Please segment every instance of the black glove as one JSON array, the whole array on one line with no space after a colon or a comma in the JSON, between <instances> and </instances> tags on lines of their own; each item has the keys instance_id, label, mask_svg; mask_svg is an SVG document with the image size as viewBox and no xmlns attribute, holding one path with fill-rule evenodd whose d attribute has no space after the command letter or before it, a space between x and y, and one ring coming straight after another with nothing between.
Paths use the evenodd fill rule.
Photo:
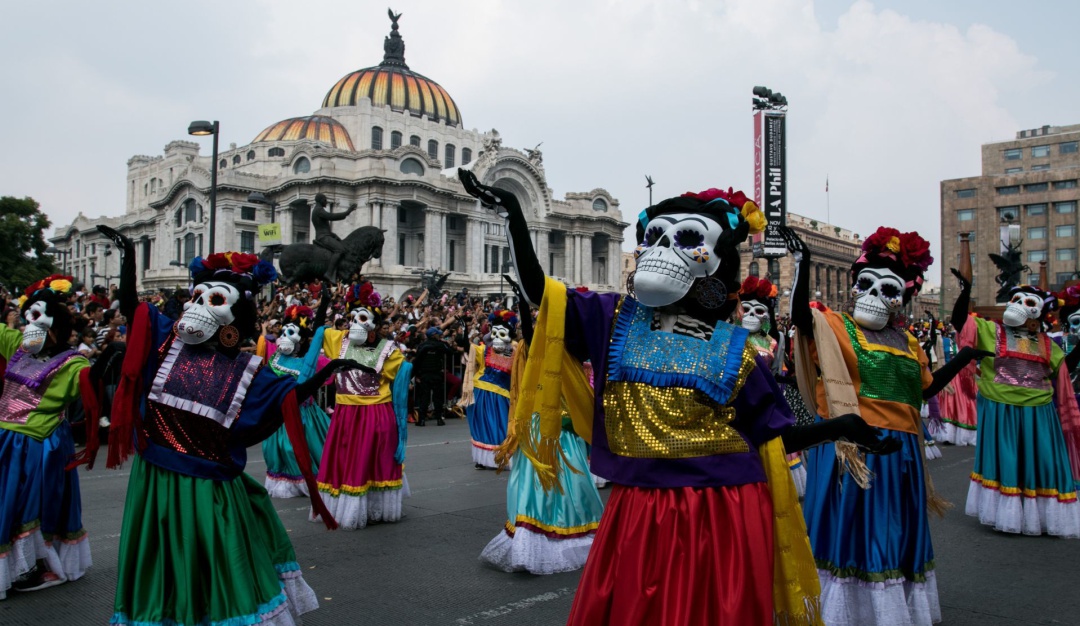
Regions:
<instances>
[{"instance_id":1,"label":"black glove","mask_svg":"<svg viewBox=\"0 0 1080 626\"><path fill-rule=\"evenodd\" d=\"M798 234L793 230L786 226L780 226L779 231L784 240L789 251L794 255L801 255L802 260L810 260L810 251L808 247ZM796 260L800 260L798 257Z\"/></svg>"},{"instance_id":2,"label":"black glove","mask_svg":"<svg viewBox=\"0 0 1080 626\"><path fill-rule=\"evenodd\" d=\"M847 414L804 426L793 426L784 431L782 438L786 451L795 452L827 442L840 440L854 443L867 452L878 454L891 454L901 449L902 441L891 437L884 437L880 429L870 426L857 414Z\"/></svg>"},{"instance_id":3,"label":"black glove","mask_svg":"<svg viewBox=\"0 0 1080 626\"><path fill-rule=\"evenodd\" d=\"M956 268L950 268L951 273L957 278L960 287L962 291L966 292L970 292L972 287L972 283L965 278Z\"/></svg>"},{"instance_id":4,"label":"black glove","mask_svg":"<svg viewBox=\"0 0 1080 626\"><path fill-rule=\"evenodd\" d=\"M505 217L512 212L521 213L520 203L513 194L505 190L481 184L475 175L471 171L459 168L458 174L466 192L480 200L481 204L488 208L494 208L501 217Z\"/></svg>"},{"instance_id":5,"label":"black glove","mask_svg":"<svg viewBox=\"0 0 1080 626\"><path fill-rule=\"evenodd\" d=\"M318 388L325 384L330 377L340 371L351 369L358 369L370 374L374 374L378 372L370 367L361 364L352 359L334 359L324 367L317 372L314 376L296 387L296 394L298 403L302 403L314 395Z\"/></svg>"}]
</instances>

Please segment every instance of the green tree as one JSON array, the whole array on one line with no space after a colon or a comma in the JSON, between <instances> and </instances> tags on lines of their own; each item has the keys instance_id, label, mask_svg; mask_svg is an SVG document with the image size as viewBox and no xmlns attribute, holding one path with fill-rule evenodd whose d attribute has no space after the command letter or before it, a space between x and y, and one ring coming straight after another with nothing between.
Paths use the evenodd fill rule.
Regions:
<instances>
[{"instance_id":1,"label":"green tree","mask_svg":"<svg viewBox=\"0 0 1080 626\"><path fill-rule=\"evenodd\" d=\"M29 197L21 199L4 195L0 200L0 281L11 291L17 293L33 282L47 276L56 270L51 257L45 254L45 250L48 246L44 233L51 223L47 216L41 212L39 203Z\"/></svg>"}]
</instances>

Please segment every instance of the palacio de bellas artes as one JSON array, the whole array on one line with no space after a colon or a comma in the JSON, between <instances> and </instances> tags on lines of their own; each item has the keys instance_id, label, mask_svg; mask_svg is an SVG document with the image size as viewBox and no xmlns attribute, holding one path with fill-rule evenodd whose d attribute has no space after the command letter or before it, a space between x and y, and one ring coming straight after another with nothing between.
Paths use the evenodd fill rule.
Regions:
<instances>
[{"instance_id":1,"label":"palacio de bellas artes","mask_svg":"<svg viewBox=\"0 0 1080 626\"><path fill-rule=\"evenodd\" d=\"M499 276L510 270L510 254L502 219L467 195L456 177L458 168L471 169L484 183L516 193L535 209L528 217L534 245L545 271L571 285L614 291L620 283L620 254L626 226L617 200L601 187L556 198L546 177L541 149L505 147L497 129L482 132L465 128L462 111L443 85L412 70L406 62L404 40L396 23L384 42L382 62L344 74L324 95L320 107L311 114L271 123L248 144L221 150L215 163L191 140L170 141L160 156L135 155L128 160L125 214L115 217L78 216L71 224L58 226L49 241L68 258L71 275L88 286L116 274L116 257L106 256L108 241L95 230L99 224L113 227L136 242L139 288L143 291L174 288L185 283L190 260L208 253L212 227L216 251L261 252L260 224L278 223L281 244L313 241L310 215L318 193L324 194L335 214L358 205L344 220L333 222L334 232L343 237L359 226L377 226L385 232L382 255L364 266L364 275L391 297L420 285L419 271L432 270L449 274L443 287L454 292L464 287L477 295L509 292ZM212 174L216 173L216 217L210 214Z\"/></svg>"}]
</instances>

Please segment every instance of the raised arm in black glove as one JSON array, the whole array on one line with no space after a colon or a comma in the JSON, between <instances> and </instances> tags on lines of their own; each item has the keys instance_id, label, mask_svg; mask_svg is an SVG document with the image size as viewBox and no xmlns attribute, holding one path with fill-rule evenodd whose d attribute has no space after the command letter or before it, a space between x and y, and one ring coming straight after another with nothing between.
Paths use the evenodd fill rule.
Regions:
<instances>
[{"instance_id":1,"label":"raised arm in black glove","mask_svg":"<svg viewBox=\"0 0 1080 626\"><path fill-rule=\"evenodd\" d=\"M458 175L467 193L477 198L483 206L494 209L505 220L512 257L527 301L537 306L541 303L545 284L545 276L541 265L532 246L528 226L518 199L511 192L482 184L470 170L458 169Z\"/></svg>"},{"instance_id":2,"label":"raised arm in black glove","mask_svg":"<svg viewBox=\"0 0 1080 626\"><path fill-rule=\"evenodd\" d=\"M978 350L970 346L960 349L956 356L934 372L932 385L923 390L923 398L928 399L936 395L967 365L973 360L988 357L993 357L994 353L982 350Z\"/></svg>"},{"instance_id":3,"label":"raised arm in black glove","mask_svg":"<svg viewBox=\"0 0 1080 626\"><path fill-rule=\"evenodd\" d=\"M957 269L951 268L951 272L959 280L960 292L953 308L951 322L958 336L959 335L968 318L968 313L970 306L970 295L972 286L971 282L964 278Z\"/></svg>"},{"instance_id":4,"label":"raised arm in black glove","mask_svg":"<svg viewBox=\"0 0 1080 626\"><path fill-rule=\"evenodd\" d=\"M331 376L342 370L354 369L358 369L367 373L374 374L376 370L363 365L351 359L334 359L309 379L303 383L298 384L295 391L296 392L297 402L301 404L309 398L313 396L318 389L327 382ZM314 346L310 349L317 349Z\"/></svg>"},{"instance_id":5,"label":"raised arm in black glove","mask_svg":"<svg viewBox=\"0 0 1080 626\"><path fill-rule=\"evenodd\" d=\"M811 254L807 245L793 230L787 227L781 227L780 232L795 260L797 268L795 286L791 295L790 304L790 311L791 321L805 338L813 338L813 320L810 305L809 282Z\"/></svg>"},{"instance_id":6,"label":"raised arm in black glove","mask_svg":"<svg viewBox=\"0 0 1080 626\"><path fill-rule=\"evenodd\" d=\"M117 249L121 251L121 261L119 299L120 303L119 308L121 314L131 323L134 317L135 310L139 304L137 292L135 254L133 241L112 228L100 224L96 229L114 242Z\"/></svg>"}]
</instances>

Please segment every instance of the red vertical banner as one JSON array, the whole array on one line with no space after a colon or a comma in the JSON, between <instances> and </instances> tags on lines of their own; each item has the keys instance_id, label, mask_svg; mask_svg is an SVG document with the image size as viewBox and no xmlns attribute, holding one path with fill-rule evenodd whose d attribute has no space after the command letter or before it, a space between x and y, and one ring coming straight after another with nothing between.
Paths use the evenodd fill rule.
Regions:
<instances>
[{"instance_id":1,"label":"red vertical banner","mask_svg":"<svg viewBox=\"0 0 1080 626\"><path fill-rule=\"evenodd\" d=\"M764 185L763 170L763 110L755 110L754 115L754 180L753 199L758 206L762 206L763 190ZM751 249L754 257L764 256L764 234L760 233L751 236Z\"/></svg>"}]
</instances>

